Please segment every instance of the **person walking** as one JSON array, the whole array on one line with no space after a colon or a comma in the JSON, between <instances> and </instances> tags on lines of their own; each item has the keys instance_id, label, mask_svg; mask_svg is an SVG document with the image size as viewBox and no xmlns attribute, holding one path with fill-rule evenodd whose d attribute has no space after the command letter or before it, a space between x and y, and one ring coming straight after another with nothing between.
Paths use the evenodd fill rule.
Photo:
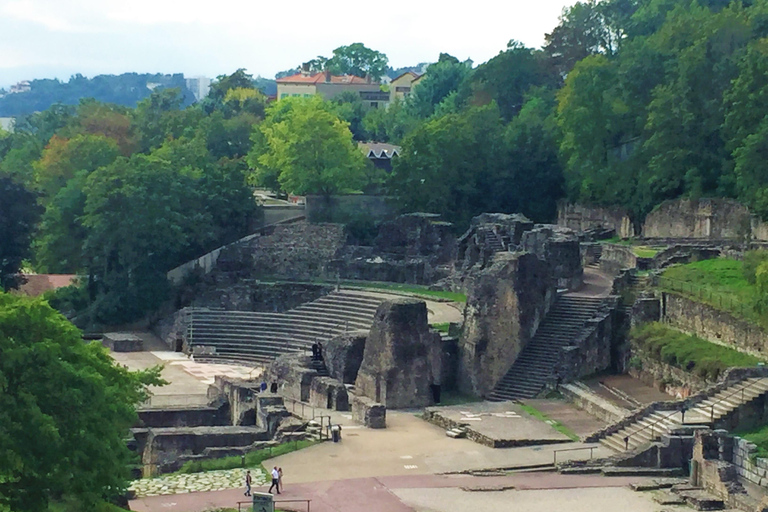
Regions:
<instances>
[{"instance_id":1,"label":"person walking","mask_svg":"<svg viewBox=\"0 0 768 512\"><path fill-rule=\"evenodd\" d=\"M250 470L249 469L246 473L245 481L246 489L244 496L251 496L251 492L252 478Z\"/></svg>"},{"instance_id":2,"label":"person walking","mask_svg":"<svg viewBox=\"0 0 768 512\"><path fill-rule=\"evenodd\" d=\"M282 484L283 471L281 467L279 468L278 469L278 491L283 491L283 482Z\"/></svg>"},{"instance_id":3,"label":"person walking","mask_svg":"<svg viewBox=\"0 0 768 512\"><path fill-rule=\"evenodd\" d=\"M273 488L277 488L277 494L280 494L279 482L280 476L277 466L274 466L272 472L271 470L272 479L272 483L268 491L271 495Z\"/></svg>"}]
</instances>

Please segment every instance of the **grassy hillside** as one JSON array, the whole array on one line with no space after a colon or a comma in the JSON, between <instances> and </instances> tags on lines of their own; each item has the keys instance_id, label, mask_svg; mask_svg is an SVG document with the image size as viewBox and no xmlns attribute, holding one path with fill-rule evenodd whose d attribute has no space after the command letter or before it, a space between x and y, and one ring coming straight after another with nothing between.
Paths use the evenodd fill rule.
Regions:
<instances>
[{"instance_id":1,"label":"grassy hillside","mask_svg":"<svg viewBox=\"0 0 768 512\"><path fill-rule=\"evenodd\" d=\"M716 308L733 314L746 320L768 327L768 319L754 308L758 297L756 286L748 282L744 273L742 261L719 258L672 267L666 270L660 280L660 286L663 290L680 294L710 305Z\"/></svg>"}]
</instances>

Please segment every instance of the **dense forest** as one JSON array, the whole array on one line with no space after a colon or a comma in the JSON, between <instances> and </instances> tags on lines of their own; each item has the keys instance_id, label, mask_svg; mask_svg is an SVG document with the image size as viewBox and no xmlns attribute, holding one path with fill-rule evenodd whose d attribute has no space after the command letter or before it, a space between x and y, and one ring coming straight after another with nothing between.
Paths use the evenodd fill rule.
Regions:
<instances>
[{"instance_id":1,"label":"dense forest","mask_svg":"<svg viewBox=\"0 0 768 512\"><path fill-rule=\"evenodd\" d=\"M187 107L181 88L158 88L133 108L89 99L75 105L57 104L44 111L19 118L14 134L0 133L0 226L4 231L0 257L3 288L11 287L20 266L42 272L88 275L86 286L69 302L88 305L89 320L134 320L165 299L165 272L184 261L245 234L258 210L252 198L255 185L290 194L377 193L389 195L400 211L427 211L441 214L461 232L473 216L485 211L522 212L536 221L552 221L558 199L624 207L640 219L663 200L681 197L725 196L740 199L760 215L768 218L768 187L763 156L768 149L768 0L744 3L715 0L608 0L581 2L566 10L541 49L528 48L513 40L497 56L477 66L442 53L406 99L383 109L366 109L358 94L344 94L327 102L319 98L291 98L269 103L253 78L242 70L217 78L207 99ZM393 72L385 54L356 43L336 49L331 57L313 59L315 68L376 77ZM354 145L363 140L388 141L403 146L390 174L374 169Z\"/></svg>"},{"instance_id":2,"label":"dense forest","mask_svg":"<svg viewBox=\"0 0 768 512\"><path fill-rule=\"evenodd\" d=\"M181 91L182 105L187 106L195 102L194 94L186 88L185 80L183 74L147 74L125 73L120 75L98 75L89 79L79 74L71 77L68 81L64 82L54 79L38 79L30 81L30 90L22 93L4 94L0 89L0 117L12 117L23 116L46 110L55 104L76 105L83 99L94 99L98 101L134 108L142 100L148 97L155 88L176 88ZM276 85L274 80L256 77L253 85L267 95L275 95Z\"/></svg>"}]
</instances>

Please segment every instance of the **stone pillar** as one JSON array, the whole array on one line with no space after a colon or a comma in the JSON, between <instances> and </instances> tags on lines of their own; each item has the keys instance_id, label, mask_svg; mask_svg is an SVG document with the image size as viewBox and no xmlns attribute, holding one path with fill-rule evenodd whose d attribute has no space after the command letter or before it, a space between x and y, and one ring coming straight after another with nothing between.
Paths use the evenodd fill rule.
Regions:
<instances>
[{"instance_id":1,"label":"stone pillar","mask_svg":"<svg viewBox=\"0 0 768 512\"><path fill-rule=\"evenodd\" d=\"M365 348L363 358L355 383L356 393L381 403L388 408L407 408L433 405L431 385L441 385L442 358L440 336L429 329L425 301L404 298L383 302L378 309Z\"/></svg>"}]
</instances>

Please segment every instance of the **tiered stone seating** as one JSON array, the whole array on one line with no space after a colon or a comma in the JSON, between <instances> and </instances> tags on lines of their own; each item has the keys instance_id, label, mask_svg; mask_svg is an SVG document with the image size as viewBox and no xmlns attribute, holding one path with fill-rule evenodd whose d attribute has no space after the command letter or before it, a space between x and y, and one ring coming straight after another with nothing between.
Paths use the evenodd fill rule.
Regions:
<instances>
[{"instance_id":1,"label":"tiered stone seating","mask_svg":"<svg viewBox=\"0 0 768 512\"><path fill-rule=\"evenodd\" d=\"M377 308L383 299L351 290L338 291L283 313L269 313L215 310L202 308L187 308L188 326L187 337L197 360L221 360L265 363L284 353L310 350L312 343L322 343L345 331L363 329L370 329Z\"/></svg>"}]
</instances>

